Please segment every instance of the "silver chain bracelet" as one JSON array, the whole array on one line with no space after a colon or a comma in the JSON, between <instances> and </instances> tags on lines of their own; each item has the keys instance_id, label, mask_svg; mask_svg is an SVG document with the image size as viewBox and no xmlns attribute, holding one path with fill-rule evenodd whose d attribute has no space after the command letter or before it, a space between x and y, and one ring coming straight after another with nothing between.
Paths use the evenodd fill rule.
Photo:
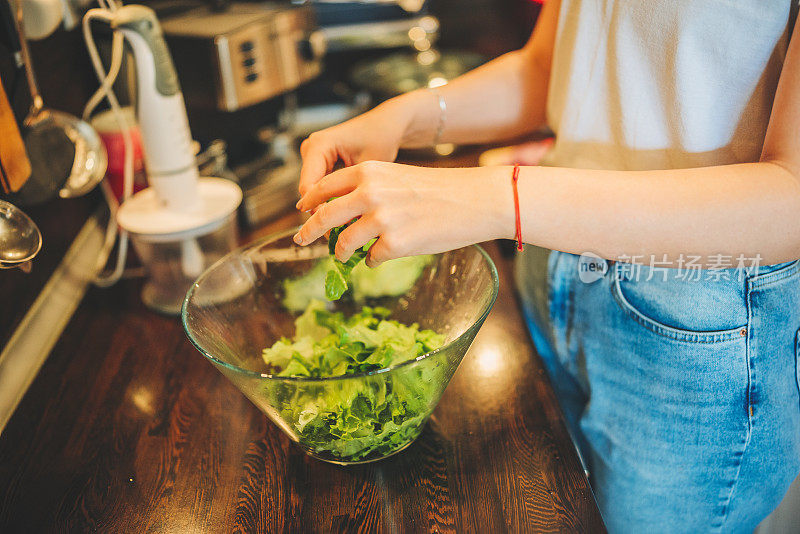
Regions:
<instances>
[{"instance_id":1,"label":"silver chain bracelet","mask_svg":"<svg viewBox=\"0 0 800 534\"><path fill-rule=\"evenodd\" d=\"M437 88L427 88L431 93L437 97L440 111L438 126L433 141L433 146L440 144L442 134L446 123L447 111L446 101L440 93Z\"/></svg>"}]
</instances>

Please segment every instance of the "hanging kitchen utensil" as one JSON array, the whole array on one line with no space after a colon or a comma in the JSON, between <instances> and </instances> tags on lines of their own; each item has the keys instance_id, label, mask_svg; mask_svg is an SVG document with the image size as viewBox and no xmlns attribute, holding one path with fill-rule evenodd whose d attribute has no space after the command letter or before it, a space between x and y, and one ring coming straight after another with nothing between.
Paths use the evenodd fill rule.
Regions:
<instances>
[{"instance_id":1,"label":"hanging kitchen utensil","mask_svg":"<svg viewBox=\"0 0 800 534\"><path fill-rule=\"evenodd\" d=\"M0 188L3 192L7 192L10 191L10 187L7 179L1 161L0 163Z\"/></svg>"},{"instance_id":2,"label":"hanging kitchen utensil","mask_svg":"<svg viewBox=\"0 0 800 534\"><path fill-rule=\"evenodd\" d=\"M6 269L18 267L27 272L30 270L30 262L41 249L42 239L40 231L34 222L23 212L11 203L0 200L0 269Z\"/></svg>"},{"instance_id":3,"label":"hanging kitchen utensil","mask_svg":"<svg viewBox=\"0 0 800 534\"><path fill-rule=\"evenodd\" d=\"M1 81L0 82L0 141L0 162L2 166L3 178L0 182L5 193L17 192L27 181L31 173L31 167L17 123Z\"/></svg>"},{"instance_id":4,"label":"hanging kitchen utensil","mask_svg":"<svg viewBox=\"0 0 800 534\"><path fill-rule=\"evenodd\" d=\"M107 164L107 156L99 137L89 124L69 114L44 108L43 102L36 81L30 54L22 25L22 4L17 0L14 20L32 102L30 111L24 122L25 130L24 139L32 170L30 178L23 188L12 198L21 205L40 204L58 195L64 198L76 197L87 193L103 179Z\"/></svg>"}]
</instances>

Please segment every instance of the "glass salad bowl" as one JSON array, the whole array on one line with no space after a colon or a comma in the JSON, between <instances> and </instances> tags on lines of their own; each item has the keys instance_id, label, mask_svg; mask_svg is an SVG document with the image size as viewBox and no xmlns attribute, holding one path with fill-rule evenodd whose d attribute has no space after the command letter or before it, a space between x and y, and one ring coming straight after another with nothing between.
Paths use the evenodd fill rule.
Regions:
<instances>
[{"instance_id":1,"label":"glass salad bowl","mask_svg":"<svg viewBox=\"0 0 800 534\"><path fill-rule=\"evenodd\" d=\"M373 270L362 265L353 270L351 289L339 300L331 302L324 299L324 277L332 262L326 242L301 248L291 241L295 230L268 237L230 253L206 270L190 288L183 303L182 319L186 334L197 349L298 445L314 458L343 465L374 461L403 450L417 438L495 302L499 284L495 266L484 250L475 245L433 256L396 260ZM305 353L312 337L292 338L299 335L304 334L326 342L348 336L347 352L334 348ZM393 336L382 348L383 360L365 349L361 332L368 337ZM335 364L339 356L349 364L338 362L339 376L320 375L309 362Z\"/></svg>"}]
</instances>

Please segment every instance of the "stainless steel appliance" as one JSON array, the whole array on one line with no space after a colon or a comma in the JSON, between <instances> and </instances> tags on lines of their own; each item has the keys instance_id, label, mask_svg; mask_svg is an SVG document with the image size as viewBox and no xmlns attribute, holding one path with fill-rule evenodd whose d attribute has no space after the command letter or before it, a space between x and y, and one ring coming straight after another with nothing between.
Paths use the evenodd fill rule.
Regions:
<instances>
[{"instance_id":1,"label":"stainless steel appliance","mask_svg":"<svg viewBox=\"0 0 800 534\"><path fill-rule=\"evenodd\" d=\"M214 11L207 7L198 8L162 20L163 30L183 87L187 105L229 111L234 111L266 100L294 89L303 83L319 75L325 48L324 36L316 29L313 9L308 6L291 6L273 3L232 3L223 11Z\"/></svg>"}]
</instances>

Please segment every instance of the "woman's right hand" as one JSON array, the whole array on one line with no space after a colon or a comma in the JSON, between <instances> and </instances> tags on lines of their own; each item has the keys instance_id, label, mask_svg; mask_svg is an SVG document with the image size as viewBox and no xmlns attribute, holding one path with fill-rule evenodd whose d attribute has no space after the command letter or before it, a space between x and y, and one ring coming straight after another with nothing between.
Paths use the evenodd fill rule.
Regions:
<instances>
[{"instance_id":1,"label":"woman's right hand","mask_svg":"<svg viewBox=\"0 0 800 534\"><path fill-rule=\"evenodd\" d=\"M410 113L398 102L389 101L365 113L345 122L311 134L301 145L302 166L299 187L301 196L307 192L309 188L334 169L337 161L341 160L346 167L370 160L386 161L391 162L395 160L408 126Z\"/></svg>"}]
</instances>

